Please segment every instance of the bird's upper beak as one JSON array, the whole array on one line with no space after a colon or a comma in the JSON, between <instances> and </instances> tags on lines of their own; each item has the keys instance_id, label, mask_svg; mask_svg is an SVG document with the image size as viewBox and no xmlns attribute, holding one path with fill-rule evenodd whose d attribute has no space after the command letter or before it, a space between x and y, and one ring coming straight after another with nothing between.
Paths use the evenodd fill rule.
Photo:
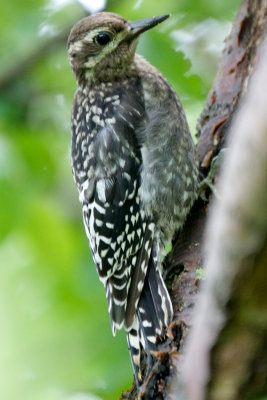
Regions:
<instances>
[{"instance_id":1,"label":"bird's upper beak","mask_svg":"<svg viewBox=\"0 0 267 400\"><path fill-rule=\"evenodd\" d=\"M168 15L163 15L161 16L144 19L129 23L130 29L128 38L134 38L138 36L142 33L152 28L165 20L170 17L169 13Z\"/></svg>"}]
</instances>

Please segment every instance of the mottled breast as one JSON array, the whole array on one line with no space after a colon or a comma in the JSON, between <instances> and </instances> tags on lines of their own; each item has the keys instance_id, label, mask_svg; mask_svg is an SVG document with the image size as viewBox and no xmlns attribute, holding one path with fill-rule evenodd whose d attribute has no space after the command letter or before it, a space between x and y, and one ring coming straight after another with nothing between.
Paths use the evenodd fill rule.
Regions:
<instances>
[{"instance_id":1,"label":"mottled breast","mask_svg":"<svg viewBox=\"0 0 267 400\"><path fill-rule=\"evenodd\" d=\"M121 265L124 260L136 253L142 244L141 238L146 225L145 213L140 210L140 199L138 193L140 181L141 153L136 134L144 123L145 115L143 96L141 84L139 78L131 78L121 82L117 82L97 85L92 90L79 88L76 93L73 109L72 124L72 165L74 177L80 193L80 200L83 204L83 213L85 226L90 245L101 280L106 281Z\"/></svg>"}]
</instances>

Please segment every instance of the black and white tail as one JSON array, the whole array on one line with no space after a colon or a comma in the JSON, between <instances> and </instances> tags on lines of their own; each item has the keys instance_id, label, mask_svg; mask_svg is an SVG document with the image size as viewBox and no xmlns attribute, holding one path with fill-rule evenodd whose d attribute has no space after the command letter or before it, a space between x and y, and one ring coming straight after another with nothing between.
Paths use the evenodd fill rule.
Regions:
<instances>
[{"instance_id":1,"label":"black and white tail","mask_svg":"<svg viewBox=\"0 0 267 400\"><path fill-rule=\"evenodd\" d=\"M171 322L173 315L173 310L171 300L160 271L156 252L153 245L148 266L147 273L132 327L127 333L127 337L129 349L137 383L142 381L143 379L140 367L142 359L145 354L147 361L147 372L149 372L152 360L150 352L158 349L157 342L158 338L164 338L167 328Z\"/></svg>"}]
</instances>

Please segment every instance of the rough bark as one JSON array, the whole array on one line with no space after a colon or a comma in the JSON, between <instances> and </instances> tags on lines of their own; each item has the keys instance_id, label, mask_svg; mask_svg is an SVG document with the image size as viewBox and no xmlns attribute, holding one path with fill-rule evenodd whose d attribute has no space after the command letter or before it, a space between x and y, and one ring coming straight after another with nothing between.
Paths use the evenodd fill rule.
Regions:
<instances>
[{"instance_id":1,"label":"rough bark","mask_svg":"<svg viewBox=\"0 0 267 400\"><path fill-rule=\"evenodd\" d=\"M237 266L233 258L235 269L247 271L242 275L234 274L234 280L230 282L226 280L223 286L228 299L221 303L223 317L216 320L218 309L206 307L205 312L210 318L211 324L217 322L217 333L214 337L213 347L206 350L206 370L200 362L197 367L205 375L193 386L197 390L192 394L200 397L189 397L187 390L197 379L196 371L192 367L195 358L191 351L191 365L188 359L187 349L184 345L191 326L195 326L204 311L195 311L194 307L198 294L199 274L202 270L204 253L219 251L213 259L214 264L221 255L220 240L216 248L211 239L218 227L214 224L205 244L205 232L208 219L217 219L215 212L210 216L210 201L214 196L209 190L209 174L212 172L216 157L226 145L233 119L241 100L245 95L261 51L261 45L267 33L267 0L244 0L234 21L231 33L227 38L216 76L204 110L200 117L198 125L198 149L201 179L205 179L208 202L198 199L183 229L175 239L172 250L165 260L166 278L171 292L175 313L174 322L169 330L172 343L170 351L162 351L152 373L137 395L134 386L123 398L132 399L138 398L147 399L166 399L171 391L171 377L178 371L183 370L186 362L188 375L183 375L183 386L180 380L180 399L223 399L250 398L241 396L253 389L252 380L260 385L266 366L266 357L257 357L264 347L264 329L258 329L261 322L251 322L251 329L242 330L241 310L250 290L250 280L263 278L266 253L266 241L256 248L254 252L243 259ZM225 387L227 381L233 373L227 374L228 362L232 361L232 371L236 368L240 373L240 377L231 381L232 394L223 398L219 388ZM255 319L260 316L257 312L257 304L262 308L264 301L256 296L251 302L250 317L255 310ZM221 293L218 281L211 290L215 297ZM252 177L239 167L236 171L238 183L238 175ZM242 245L243 237L240 231L227 233L235 235ZM263 338L253 345L253 339L258 331ZM194 351L200 346L201 338L195 337ZM246 193L239 191L237 200L242 201ZM219 337L218 332L223 326L222 321L224 321L223 336ZM207 332L203 329L201 333L204 344ZM231 318L225 314L232 305ZM226 184L231 192L233 188L229 180ZM217 172L212 182L220 181ZM238 252L241 245L235 248L233 239L233 248ZM237 132L232 130L233 141ZM252 265L259 266L256 270L252 269ZM231 150L232 142L227 144ZM179 398L176 392L173 398ZM257 289L256 294L263 291ZM237 152L242 149L237 146ZM254 362L253 373L251 366ZM210 356L210 365L207 360ZM237 386L234 394L233 388ZM249 146L248 142L244 145Z\"/></svg>"},{"instance_id":2,"label":"rough bark","mask_svg":"<svg viewBox=\"0 0 267 400\"><path fill-rule=\"evenodd\" d=\"M193 400L210 399L226 400L239 399L258 399L267 394L267 358L266 354L267 334L267 277L266 273L267 263L267 123L266 105L267 101L266 67L267 63L267 41L261 49L262 53L260 62L250 83L245 100L236 116L230 132L230 145L223 164L218 187L220 198L215 200L212 206L207 226L205 249L207 254L205 263L206 279L202 286L193 318L193 326L185 353L185 360L182 366L179 389L179 399Z\"/></svg>"}]
</instances>

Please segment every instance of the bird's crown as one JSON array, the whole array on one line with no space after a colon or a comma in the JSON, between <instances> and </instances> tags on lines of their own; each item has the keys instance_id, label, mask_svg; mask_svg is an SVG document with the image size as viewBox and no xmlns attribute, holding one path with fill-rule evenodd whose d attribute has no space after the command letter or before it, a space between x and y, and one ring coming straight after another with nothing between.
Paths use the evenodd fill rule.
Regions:
<instances>
[{"instance_id":1,"label":"bird's crown","mask_svg":"<svg viewBox=\"0 0 267 400\"><path fill-rule=\"evenodd\" d=\"M103 12L81 19L72 29L68 41L68 51L69 61L75 76L79 84L89 84L93 82L110 81L117 79L126 74L133 59L138 37L141 33L153 27L168 18L168 15L146 19L134 22L128 21L116 13Z\"/></svg>"}]
</instances>

